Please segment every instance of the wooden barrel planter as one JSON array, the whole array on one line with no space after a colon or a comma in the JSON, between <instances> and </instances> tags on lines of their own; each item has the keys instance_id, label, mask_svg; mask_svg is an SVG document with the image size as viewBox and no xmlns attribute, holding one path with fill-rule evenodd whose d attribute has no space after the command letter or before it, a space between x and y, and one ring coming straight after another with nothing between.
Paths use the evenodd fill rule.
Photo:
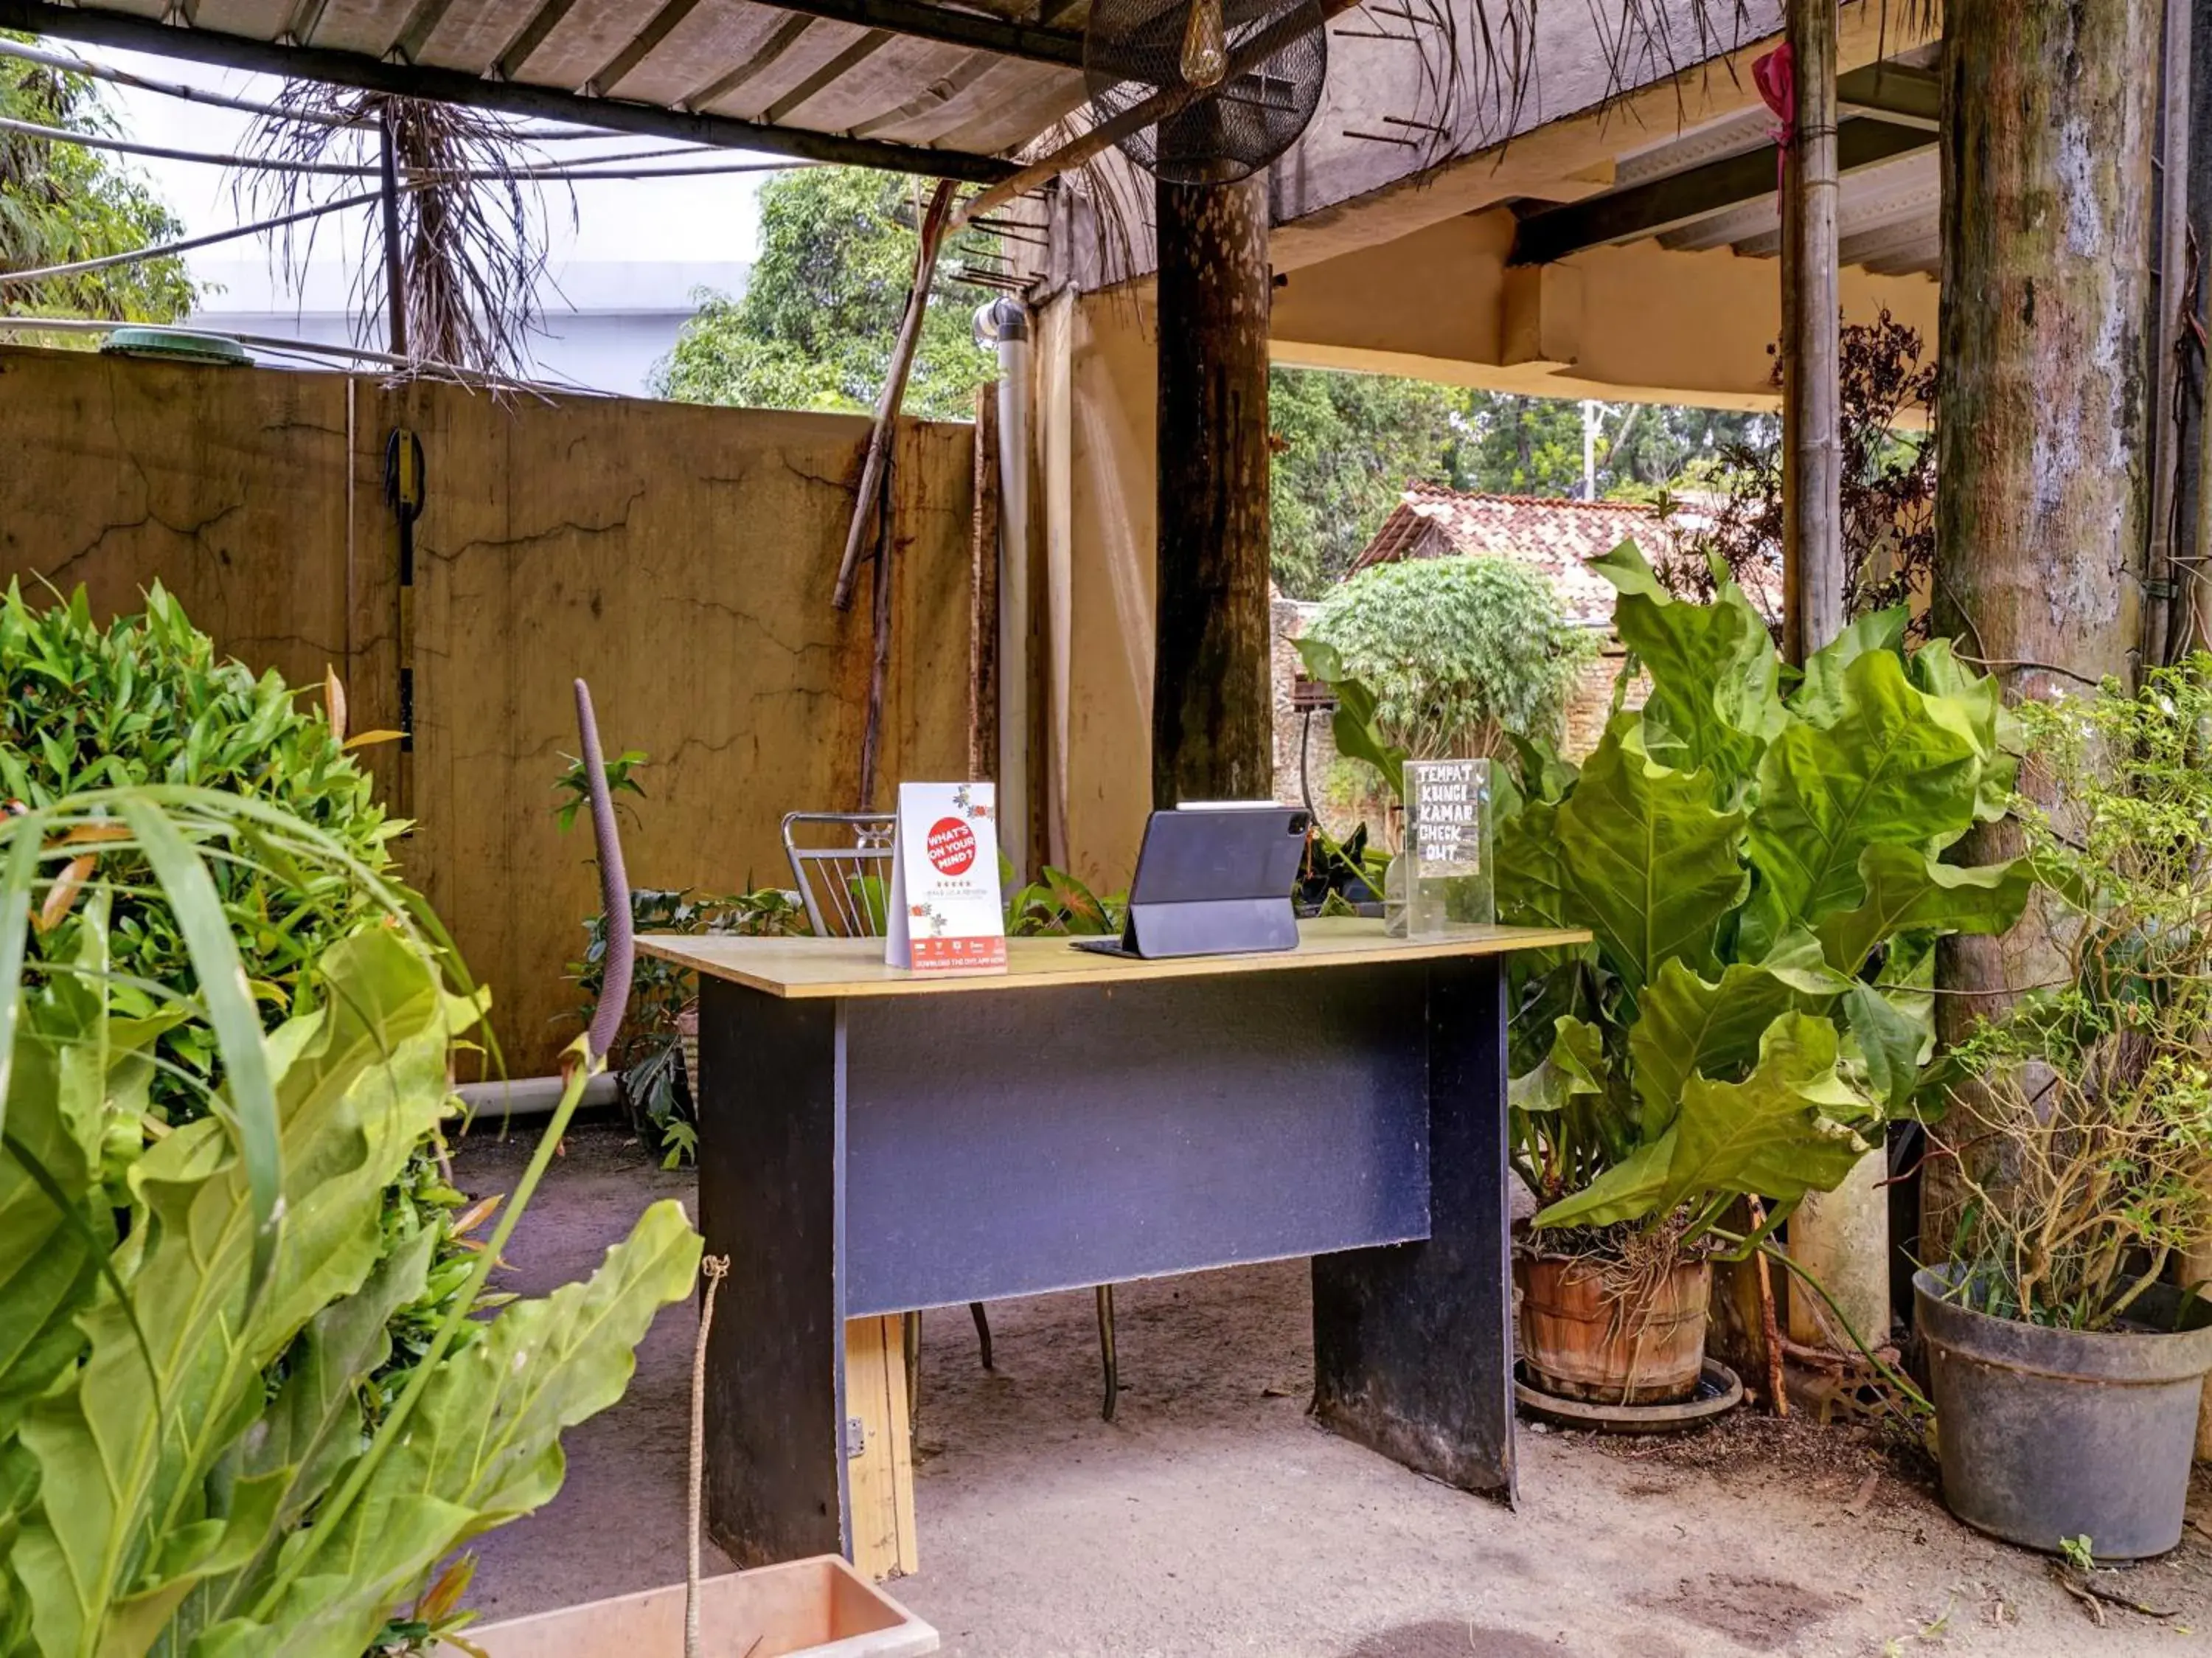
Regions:
<instances>
[{"instance_id":1,"label":"wooden barrel planter","mask_svg":"<svg viewBox=\"0 0 2212 1658\"><path fill-rule=\"evenodd\" d=\"M1679 1261L1646 1300L1627 1301L1606 1288L1603 1265L1589 1259L1564 1257L1518 1250L1513 1264L1519 1304L1519 1354L1531 1384L1561 1398L1618 1405L1672 1404L1688 1399L1698 1391L1702 1370L1711 1280L1711 1262L1700 1257Z\"/></svg>"}]
</instances>

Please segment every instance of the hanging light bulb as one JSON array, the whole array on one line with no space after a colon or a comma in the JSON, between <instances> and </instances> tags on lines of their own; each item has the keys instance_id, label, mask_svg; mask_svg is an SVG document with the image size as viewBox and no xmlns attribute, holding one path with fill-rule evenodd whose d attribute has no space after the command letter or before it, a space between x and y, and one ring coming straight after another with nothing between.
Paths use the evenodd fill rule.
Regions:
<instances>
[{"instance_id":1,"label":"hanging light bulb","mask_svg":"<svg viewBox=\"0 0 2212 1658\"><path fill-rule=\"evenodd\" d=\"M1207 88L1218 84L1226 76L1227 58L1224 23L1220 0L1193 0L1181 51L1179 66L1186 84Z\"/></svg>"}]
</instances>

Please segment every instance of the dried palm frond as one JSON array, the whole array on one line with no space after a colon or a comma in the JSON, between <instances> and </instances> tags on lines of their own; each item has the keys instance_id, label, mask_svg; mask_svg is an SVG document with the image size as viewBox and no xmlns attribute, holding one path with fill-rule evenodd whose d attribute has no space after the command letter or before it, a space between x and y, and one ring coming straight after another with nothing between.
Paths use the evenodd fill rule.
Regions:
<instances>
[{"instance_id":1,"label":"dried palm frond","mask_svg":"<svg viewBox=\"0 0 2212 1658\"><path fill-rule=\"evenodd\" d=\"M307 82L292 82L280 92L276 113L257 120L243 146L249 155L276 161L337 162L375 167L388 123L398 174L399 267L407 354L411 359L515 378L528 372L528 337L542 331L541 284L546 283L548 209L543 181L530 174L544 164L526 135L505 119L463 107ZM352 307L356 344L369 344L387 311L384 216L372 211L367 256L353 273ZM267 215L310 205L339 186L315 175L246 169L234 180L234 192ZM300 235L288 227L274 251L289 275L302 272L321 222L313 219ZM567 212L574 223L573 188L567 190Z\"/></svg>"}]
</instances>

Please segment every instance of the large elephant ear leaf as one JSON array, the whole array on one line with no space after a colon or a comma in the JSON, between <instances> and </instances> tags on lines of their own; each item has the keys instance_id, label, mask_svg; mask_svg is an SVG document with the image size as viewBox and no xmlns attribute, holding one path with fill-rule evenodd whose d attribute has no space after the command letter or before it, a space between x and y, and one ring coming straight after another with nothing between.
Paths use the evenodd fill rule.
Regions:
<instances>
[{"instance_id":1,"label":"large elephant ear leaf","mask_svg":"<svg viewBox=\"0 0 2212 1658\"><path fill-rule=\"evenodd\" d=\"M1759 1058L1762 1037L1775 1020L1792 1009L1812 1010L1844 988L1836 976L1807 973L1787 950L1771 963L1730 963L1715 981L1702 978L1677 960L1668 960L1639 1000L1638 1016L1626 1039L1641 1106L1644 1138L1655 1139L1676 1121L1683 1091L1695 1075L1713 1080L1735 1080Z\"/></svg>"},{"instance_id":2,"label":"large elephant ear leaf","mask_svg":"<svg viewBox=\"0 0 2212 1658\"><path fill-rule=\"evenodd\" d=\"M1565 869L1557 833L1558 806L1538 799L1528 799L1516 814L1497 826L1494 854L1498 875L1496 897L1500 921L1510 925L1556 928L1569 925Z\"/></svg>"},{"instance_id":3,"label":"large elephant ear leaf","mask_svg":"<svg viewBox=\"0 0 2212 1658\"><path fill-rule=\"evenodd\" d=\"M1827 729L1795 720L1768 747L1760 767L1759 800L1750 817L1748 847L1774 926L1813 925L1837 910L1856 907L1867 895L1858 863L1869 846L1888 844L1931 849L1963 832L1974 818L1982 760L1972 739L1929 714L1927 697L1907 682L1902 663L1887 652L1867 652L1844 672L1846 711Z\"/></svg>"},{"instance_id":4,"label":"large elephant ear leaf","mask_svg":"<svg viewBox=\"0 0 2212 1658\"><path fill-rule=\"evenodd\" d=\"M1835 639L1807 658L1799 686L1789 698L1790 711L1815 726L1828 727L1848 710L1844 680L1849 666L1871 649L1902 655L1904 638L1909 621L1909 607L1899 606L1852 619Z\"/></svg>"},{"instance_id":5,"label":"large elephant ear leaf","mask_svg":"<svg viewBox=\"0 0 2212 1658\"><path fill-rule=\"evenodd\" d=\"M1996 822L2008 814L2025 741L2017 716L2004 705L2000 686L1995 675L1978 673L1960 661L1949 639L1929 641L1912 655L1909 666L1912 683L1928 696L1929 714L1972 740L1984 763L1974 814L1981 821Z\"/></svg>"},{"instance_id":6,"label":"large elephant ear leaf","mask_svg":"<svg viewBox=\"0 0 2212 1658\"><path fill-rule=\"evenodd\" d=\"M1765 741L1783 725L1784 713L1778 693L1779 662L1763 619L1733 582L1722 582L1711 604L1678 601L1667 592L1632 542L1624 542L1589 565L1618 588L1614 625L1622 641L1648 673L1652 687L1645 703L1647 747L1653 757L1683 771L1706 769L1717 801L1725 806L1739 800L1752 780Z\"/></svg>"},{"instance_id":7,"label":"large elephant ear leaf","mask_svg":"<svg viewBox=\"0 0 2212 1658\"><path fill-rule=\"evenodd\" d=\"M2007 931L2019 918L2035 885L2032 866L2025 858L1983 867L1944 864L1918 847L1894 844L1868 846L1860 856L1859 873L1865 896L1858 906L1825 916L1817 930L1825 959L1840 973L1856 975L1877 946L1899 935L1994 934Z\"/></svg>"},{"instance_id":8,"label":"large elephant ear leaf","mask_svg":"<svg viewBox=\"0 0 2212 1658\"><path fill-rule=\"evenodd\" d=\"M1637 715L1618 716L1584 767L1573 795L1557 810L1555 826L1567 911L1577 923L1591 927L1608 962L1632 997L1655 979L1663 961L1677 956L1697 972L1717 972L1717 939L1721 923L1743 899L1749 879L1740 861L1745 815L1716 808L1708 775L1675 771L1649 758L1641 746Z\"/></svg>"},{"instance_id":9,"label":"large elephant ear leaf","mask_svg":"<svg viewBox=\"0 0 2212 1658\"><path fill-rule=\"evenodd\" d=\"M1671 1130L1659 1140L1641 1147L1627 1158L1613 1165L1580 1192L1571 1193L1538 1212L1532 1223L1537 1228L1601 1227L1642 1219L1660 1210L1676 1144L1676 1134Z\"/></svg>"},{"instance_id":10,"label":"large elephant ear leaf","mask_svg":"<svg viewBox=\"0 0 2212 1658\"><path fill-rule=\"evenodd\" d=\"M1893 1118L1907 1113L1934 1040L1931 1025L1900 1007L1892 995L1874 985L1855 982L1844 994L1843 1005L1853 1044L1869 1084L1883 1109Z\"/></svg>"},{"instance_id":11,"label":"large elephant ear leaf","mask_svg":"<svg viewBox=\"0 0 2212 1658\"><path fill-rule=\"evenodd\" d=\"M1834 1025L1824 1017L1792 1011L1776 1019L1761 1038L1758 1065L1741 1082L1724 1082L1695 1076L1686 1084L1663 1206L1700 1203L1724 1194L1754 1195L1786 1202L1838 1186L1869 1147L1854 1131L1875 1116L1871 1104L1838 1074L1839 1044Z\"/></svg>"}]
</instances>

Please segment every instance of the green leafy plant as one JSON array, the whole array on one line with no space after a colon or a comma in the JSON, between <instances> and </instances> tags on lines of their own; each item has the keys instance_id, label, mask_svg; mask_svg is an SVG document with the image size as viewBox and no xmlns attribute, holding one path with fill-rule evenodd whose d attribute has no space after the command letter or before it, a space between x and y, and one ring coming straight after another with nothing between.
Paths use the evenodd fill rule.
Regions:
<instances>
[{"instance_id":1,"label":"green leafy plant","mask_svg":"<svg viewBox=\"0 0 2212 1658\"><path fill-rule=\"evenodd\" d=\"M684 1062L678 1021L697 1000L696 974L658 958L641 956L634 964L629 1015L611 1062L625 1108L641 1137L649 1137L670 1168L696 1152L696 1112ZM631 918L635 933L792 935L809 930L798 893L774 887L736 894L705 894L692 889L632 888ZM586 943L582 957L568 964L567 976L577 984L587 1009L599 1000L610 940L607 917L603 911L586 918ZM554 785L561 799L554 813L559 832L567 833L589 802L589 777L583 760L563 755L568 765ZM647 796L635 774L649 763L645 752L629 749L602 765L610 798Z\"/></svg>"},{"instance_id":2,"label":"green leafy plant","mask_svg":"<svg viewBox=\"0 0 2212 1658\"><path fill-rule=\"evenodd\" d=\"M1041 880L1012 891L1006 901L1006 928L1011 936L1104 936L1121 932L1127 901L1126 892L1100 897L1074 875L1047 865L1041 871ZM1002 854L1000 861L1002 888L1012 887L1012 865Z\"/></svg>"},{"instance_id":3,"label":"green leafy plant","mask_svg":"<svg viewBox=\"0 0 2212 1658\"><path fill-rule=\"evenodd\" d=\"M336 680L325 682L323 708L307 710L281 678L223 658L158 582L146 593L144 613L97 624L84 588L37 610L11 582L0 614L0 797L36 808L81 790L153 783L216 789L279 808L334 839L354 863L390 881L390 843L409 826L385 814L370 779L349 751L392 735L376 731L348 740ZM344 872L264 860L216 860L209 870L263 1022L272 1026L291 1012L301 977L327 943L362 925L375 910L367 889ZM100 866L115 889L112 943L116 972L128 981L190 992L197 986L191 950L142 854L104 852ZM161 1033L151 1098L156 1112L191 1116L220 1073L212 1034L187 1021Z\"/></svg>"},{"instance_id":4,"label":"green leafy plant","mask_svg":"<svg viewBox=\"0 0 2212 1658\"><path fill-rule=\"evenodd\" d=\"M1989 1314L2078 1330L2108 1330L2131 1316L2176 1257L2212 1239L2212 656L2201 655L2152 673L2132 695L2115 681L2094 696L2025 704L2018 710L2034 775L2013 803L2031 858L2045 877L2039 929L2063 967L2004 1018L1984 1025L1954 1052L1945 1096L1966 1205L1950 1249L1952 1295Z\"/></svg>"},{"instance_id":5,"label":"green leafy plant","mask_svg":"<svg viewBox=\"0 0 2212 1658\"><path fill-rule=\"evenodd\" d=\"M696 1109L684 1064L677 1021L697 999L696 975L657 957L639 956L633 969L631 1013L611 1061L624 1105L638 1133L651 1137L671 1168L696 1151ZM757 936L799 935L808 931L805 914L794 893L774 888L730 895L702 894L692 889L634 889L630 896L635 932ZM567 968L588 1007L596 1002L601 986L609 937L604 912L587 917L586 953ZM611 784L616 763L609 763Z\"/></svg>"},{"instance_id":6,"label":"green leafy plant","mask_svg":"<svg viewBox=\"0 0 2212 1658\"><path fill-rule=\"evenodd\" d=\"M1759 613L1725 578L1710 605L1674 600L1631 543L1592 563L1616 585L1619 634L1650 674L1651 695L1641 711L1618 713L1586 764L1524 769L1523 792L1498 833L1499 916L1509 923L1589 929L1594 944L1523 960L1516 972L1511 1129L1515 1167L1539 1199L1538 1229L1663 1233L1680 1248L1711 1241L1740 1197L1771 1198L1777 1225L1808 1192L1833 1187L1911 1102L1932 1043L1928 972L1934 940L1948 932L2000 932L2019 915L2032 883L2024 863L1960 869L1940 857L1978 819L2002 815L2012 777L1994 680L1967 672L1942 641L1906 654L1901 611L1863 619L1796 674L1784 674Z\"/></svg>"},{"instance_id":7,"label":"green leafy plant","mask_svg":"<svg viewBox=\"0 0 2212 1658\"><path fill-rule=\"evenodd\" d=\"M1339 687L1339 734L1346 722L1341 681L1354 679L1371 694L1372 707L1351 711L1353 719L1377 733L1386 754L1346 749L1390 776L1388 750L1414 758L1467 758L1504 755L1508 731L1557 738L1573 686L1598 646L1592 631L1569 625L1550 582L1540 572L1509 558L1456 556L1402 560L1364 570L1330 591L1307 632L1313 644L1334 649L1335 662L1302 648L1308 672Z\"/></svg>"},{"instance_id":8,"label":"green leafy plant","mask_svg":"<svg viewBox=\"0 0 2212 1658\"><path fill-rule=\"evenodd\" d=\"M0 1651L11 1658L137 1658L144 1653L359 1658L455 1546L550 1499L562 1479L558 1433L619 1398L654 1311L690 1288L699 1241L672 1203L651 1209L592 1278L477 1322L469 1316L580 1097L587 1067L580 1046L562 1101L521 1183L396 1393L368 1408L396 1311L422 1298L438 1236L425 1227L392 1246L385 1199L425 1135L454 1107L446 1083L452 1051L487 1002L447 988L447 954L416 904L325 832L263 802L185 787L142 787L64 797L0 823ZM302 963L287 1018L264 1033L216 880L225 863L284 867L360 884L376 917ZM193 957L195 989L133 985L114 966L121 884L102 869L72 874L88 830L118 869L144 861ZM188 1022L205 1026L226 1081L181 1127L152 1114L160 1036ZM26 949L34 913L55 947L32 965Z\"/></svg>"},{"instance_id":9,"label":"green leafy plant","mask_svg":"<svg viewBox=\"0 0 2212 1658\"><path fill-rule=\"evenodd\" d=\"M240 820L238 855L209 859L206 874L250 991L249 1013L269 1029L311 1003L313 966L333 942L384 918L384 893L400 893L428 925L427 912L398 885L390 846L409 826L384 814L356 751L398 735L380 730L348 736L343 689L329 676L313 708L279 677L224 658L159 583L147 591L143 613L97 624L84 589L35 609L12 582L0 609L0 795L21 808L43 809L78 790L147 785L215 789L300 820L333 844L343 857L299 858L266 840L253 817ZM198 994L198 950L152 857L119 823L88 820L65 832L76 837L32 930L28 956L33 975L75 957L69 897L96 872L109 893L106 950L114 1004L126 1017L154 1019L172 998ZM395 1310L390 1387L398 1386L424 1332L438 1326L470 1264L450 1217L463 1200L444 1179L442 1129L435 1123L386 1193L385 1233L393 1249L427 1227L441 1233L419 1303ZM192 1122L228 1082L214 1027L201 1020L167 1020L149 1035L149 1133Z\"/></svg>"}]
</instances>

